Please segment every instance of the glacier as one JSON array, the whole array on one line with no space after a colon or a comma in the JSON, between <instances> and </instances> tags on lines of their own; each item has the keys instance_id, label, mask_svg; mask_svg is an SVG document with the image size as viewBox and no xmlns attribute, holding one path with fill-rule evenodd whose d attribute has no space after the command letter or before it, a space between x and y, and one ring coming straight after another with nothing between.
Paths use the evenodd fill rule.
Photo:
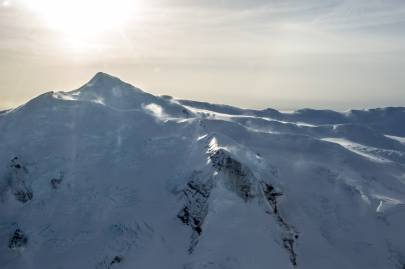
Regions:
<instances>
[{"instance_id":1,"label":"glacier","mask_svg":"<svg viewBox=\"0 0 405 269\"><path fill-rule=\"evenodd\" d=\"M70 92L58 91L45 93L18 107L0 113L0 269L31 268L73 268L118 269L122 268L225 269L276 269L291 268L318 269L405 268L405 107L392 107L338 112L330 110L303 109L288 113L272 109L258 110L179 99L166 95L158 96L147 93L113 76L99 72L81 88Z\"/></svg>"}]
</instances>

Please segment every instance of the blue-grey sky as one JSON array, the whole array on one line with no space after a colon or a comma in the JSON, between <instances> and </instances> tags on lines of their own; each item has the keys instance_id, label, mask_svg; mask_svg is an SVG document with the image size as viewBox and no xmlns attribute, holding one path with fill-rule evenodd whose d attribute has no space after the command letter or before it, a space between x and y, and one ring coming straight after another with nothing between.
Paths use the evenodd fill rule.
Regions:
<instances>
[{"instance_id":1,"label":"blue-grey sky","mask_svg":"<svg viewBox=\"0 0 405 269\"><path fill-rule=\"evenodd\" d=\"M345 109L387 106L405 106L405 1L401 0L245 0L16 0L0 0L0 108L13 107L45 91L75 89L88 80L98 71L110 73L155 94L168 94L181 98L202 100L254 108L272 107L282 109L295 109L304 107Z\"/></svg>"}]
</instances>

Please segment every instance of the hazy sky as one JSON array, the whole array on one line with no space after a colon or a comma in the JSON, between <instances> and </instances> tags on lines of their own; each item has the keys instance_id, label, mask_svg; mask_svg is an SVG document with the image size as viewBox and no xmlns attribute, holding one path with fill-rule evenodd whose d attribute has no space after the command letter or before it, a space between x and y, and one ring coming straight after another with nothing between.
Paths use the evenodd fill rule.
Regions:
<instances>
[{"instance_id":1,"label":"hazy sky","mask_svg":"<svg viewBox=\"0 0 405 269\"><path fill-rule=\"evenodd\" d=\"M295 0L116 0L0 0L0 108L13 107L43 92L53 90L72 90L89 80L98 70L110 73L150 92L158 94L168 94L182 98L238 105L242 107L292 109L307 107L339 109L387 106L405 106L405 0Z\"/></svg>"}]
</instances>

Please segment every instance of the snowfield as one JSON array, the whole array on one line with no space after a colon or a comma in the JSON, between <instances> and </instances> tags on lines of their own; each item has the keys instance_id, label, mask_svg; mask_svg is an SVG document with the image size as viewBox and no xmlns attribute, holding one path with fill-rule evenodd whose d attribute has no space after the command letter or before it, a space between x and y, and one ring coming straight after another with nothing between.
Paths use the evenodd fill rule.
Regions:
<instances>
[{"instance_id":1,"label":"snowfield","mask_svg":"<svg viewBox=\"0 0 405 269\"><path fill-rule=\"evenodd\" d=\"M0 269L36 268L49 269L75 268L114 269L134 268L155 269L278 269L291 268L314 269L405 269L405 108L395 107L344 112L306 109L285 113L272 109L253 110L152 95L104 73L99 73L89 82L73 92L48 92L17 108L0 113Z\"/></svg>"}]
</instances>

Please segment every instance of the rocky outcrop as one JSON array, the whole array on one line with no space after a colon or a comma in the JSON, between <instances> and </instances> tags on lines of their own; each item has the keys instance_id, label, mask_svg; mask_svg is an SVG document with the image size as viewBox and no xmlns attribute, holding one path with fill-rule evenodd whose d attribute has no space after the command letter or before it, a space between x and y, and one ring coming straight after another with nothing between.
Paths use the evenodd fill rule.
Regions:
<instances>
[{"instance_id":1,"label":"rocky outcrop","mask_svg":"<svg viewBox=\"0 0 405 269\"><path fill-rule=\"evenodd\" d=\"M16 229L11 237L10 236L8 247L11 249L17 249L22 248L26 246L28 242L28 238L26 234L20 229Z\"/></svg>"},{"instance_id":2,"label":"rocky outcrop","mask_svg":"<svg viewBox=\"0 0 405 269\"><path fill-rule=\"evenodd\" d=\"M8 172L6 176L6 190L11 190L11 193L14 195L15 199L22 203L26 203L33 199L33 194L32 190L28 187L27 183L28 175L29 175L28 170L21 160L17 156L10 161L9 168Z\"/></svg>"},{"instance_id":3,"label":"rocky outcrop","mask_svg":"<svg viewBox=\"0 0 405 269\"><path fill-rule=\"evenodd\" d=\"M106 257L105 258L102 262L98 263L95 267L97 269L109 269L117 267L115 266L123 262L124 258L125 257L121 256L118 255L110 258Z\"/></svg>"},{"instance_id":4,"label":"rocky outcrop","mask_svg":"<svg viewBox=\"0 0 405 269\"><path fill-rule=\"evenodd\" d=\"M192 176L190 181L187 182L186 187L182 190L183 198L185 202L184 206L177 215L181 222L191 228L193 232L192 232L190 245L188 250L191 254L198 243L198 240L201 235L203 231L203 224L206 217L208 213L208 201L213 185L211 178L205 181L201 176L201 172L195 172Z\"/></svg>"},{"instance_id":5,"label":"rocky outcrop","mask_svg":"<svg viewBox=\"0 0 405 269\"><path fill-rule=\"evenodd\" d=\"M226 180L225 185L233 191L239 196L246 202L250 200L255 196L253 190L251 181L254 177L251 171L239 161L231 157L230 153L224 149L220 148L211 147L208 152L209 158L211 162L212 166L218 173L222 173L226 176Z\"/></svg>"},{"instance_id":6,"label":"rocky outcrop","mask_svg":"<svg viewBox=\"0 0 405 269\"><path fill-rule=\"evenodd\" d=\"M289 238L289 237L287 238L283 238L283 247L287 250L289 254L290 260L293 266L297 266L297 255L294 248L295 241L293 238Z\"/></svg>"},{"instance_id":7,"label":"rocky outcrop","mask_svg":"<svg viewBox=\"0 0 405 269\"><path fill-rule=\"evenodd\" d=\"M252 200L256 197L263 196L268 203L270 210L266 210L266 213L273 215L277 222L282 232L281 235L282 246L288 253L292 265L297 267L297 254L295 248L296 242L299 236L294 227L287 222L281 214L278 205L278 200L283 194L282 192L277 190L273 185L259 180L253 173L248 166L237 160L225 149L219 147L214 137L209 145L208 154L212 166L218 174L222 173L225 177L225 185L232 191L233 191L246 202Z\"/></svg>"},{"instance_id":8,"label":"rocky outcrop","mask_svg":"<svg viewBox=\"0 0 405 269\"><path fill-rule=\"evenodd\" d=\"M277 198L283 195L281 194L283 193L275 191L275 188L271 185L266 183L262 183L263 191L264 194L266 198L273 210L274 214L278 215Z\"/></svg>"},{"instance_id":9,"label":"rocky outcrop","mask_svg":"<svg viewBox=\"0 0 405 269\"><path fill-rule=\"evenodd\" d=\"M276 190L274 186L268 183L262 182L261 185L264 195L267 201L272 209L272 211L267 211L267 213L272 214L276 218L277 222L282 230L283 231L282 240L283 245L284 249L288 252L290 260L293 266L297 266L297 254L295 248L296 241L299 237L299 233L295 231L295 228L286 221L281 214L278 208L278 198L284 194L281 192Z\"/></svg>"},{"instance_id":10,"label":"rocky outcrop","mask_svg":"<svg viewBox=\"0 0 405 269\"><path fill-rule=\"evenodd\" d=\"M64 176L65 175L61 172L59 177L56 177L52 178L50 182L52 189L56 189L55 190L59 188L63 180Z\"/></svg>"},{"instance_id":11,"label":"rocky outcrop","mask_svg":"<svg viewBox=\"0 0 405 269\"><path fill-rule=\"evenodd\" d=\"M115 256L110 262L108 268L108 269L113 267L115 265L122 263L122 262L124 258L121 256Z\"/></svg>"}]
</instances>

